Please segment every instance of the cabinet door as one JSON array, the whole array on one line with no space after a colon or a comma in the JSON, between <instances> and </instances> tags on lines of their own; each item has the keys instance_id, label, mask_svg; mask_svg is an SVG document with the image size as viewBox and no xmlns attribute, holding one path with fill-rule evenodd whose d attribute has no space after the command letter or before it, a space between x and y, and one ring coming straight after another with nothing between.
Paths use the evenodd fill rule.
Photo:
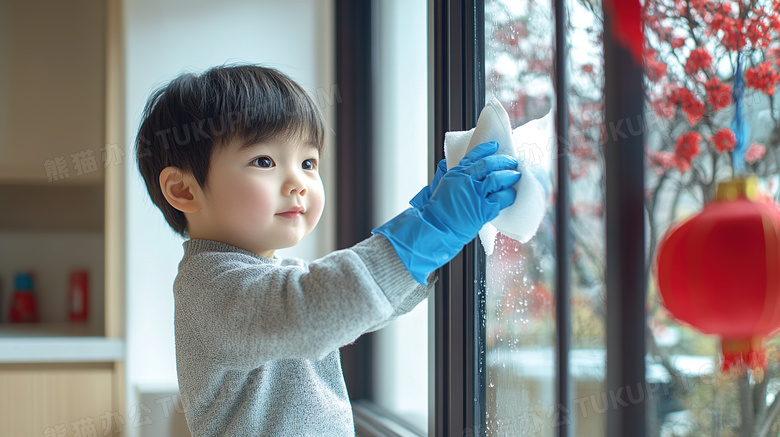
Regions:
<instances>
[{"instance_id":1,"label":"cabinet door","mask_svg":"<svg viewBox=\"0 0 780 437\"><path fill-rule=\"evenodd\" d=\"M0 365L0 436L27 436L36 437L108 435L120 426L113 420L122 416L114 410L112 384L112 364L93 363L79 364L8 364Z\"/></svg>"},{"instance_id":2,"label":"cabinet door","mask_svg":"<svg viewBox=\"0 0 780 437\"><path fill-rule=\"evenodd\" d=\"M108 153L105 144L105 72L106 68L105 5L103 1L88 0L31 2L20 0L0 0L0 182L47 184L51 182L84 184L101 182Z\"/></svg>"}]
</instances>

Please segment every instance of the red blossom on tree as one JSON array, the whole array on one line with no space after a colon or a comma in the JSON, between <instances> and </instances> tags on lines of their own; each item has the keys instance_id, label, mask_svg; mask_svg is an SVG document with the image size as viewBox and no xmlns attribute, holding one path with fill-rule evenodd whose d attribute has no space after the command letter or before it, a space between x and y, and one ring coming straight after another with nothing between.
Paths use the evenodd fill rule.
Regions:
<instances>
[{"instance_id":1,"label":"red blossom on tree","mask_svg":"<svg viewBox=\"0 0 780 437\"><path fill-rule=\"evenodd\" d=\"M587 170L588 169L583 166L579 166L576 168L570 168L569 172L569 176L571 180L576 180L584 178L587 174Z\"/></svg>"},{"instance_id":2,"label":"red blossom on tree","mask_svg":"<svg viewBox=\"0 0 780 437\"><path fill-rule=\"evenodd\" d=\"M570 206L570 215L573 216L583 215L592 216L601 216L603 213L603 205L596 203L591 203L579 202L581 203L574 204Z\"/></svg>"},{"instance_id":3,"label":"red blossom on tree","mask_svg":"<svg viewBox=\"0 0 780 437\"><path fill-rule=\"evenodd\" d=\"M670 41L672 48L676 49L680 48L684 46L686 41L686 38L678 37L672 37Z\"/></svg>"},{"instance_id":4,"label":"red blossom on tree","mask_svg":"<svg viewBox=\"0 0 780 437\"><path fill-rule=\"evenodd\" d=\"M734 14L730 3L724 3L714 7L711 14L706 15L709 26L709 31L714 37L721 36L722 44L730 51L740 50L745 44L745 39L741 31L744 23Z\"/></svg>"},{"instance_id":5,"label":"red blossom on tree","mask_svg":"<svg viewBox=\"0 0 780 437\"><path fill-rule=\"evenodd\" d=\"M747 87L759 90L768 95L773 95L775 91L775 85L780 79L780 73L774 70L770 62L764 62L755 67L746 69L745 74L745 79Z\"/></svg>"},{"instance_id":6,"label":"red blossom on tree","mask_svg":"<svg viewBox=\"0 0 780 437\"><path fill-rule=\"evenodd\" d=\"M687 117L690 125L695 125L706 113L705 105L698 99L693 94L690 90L684 87L677 86L671 88L669 94L668 99L671 104L679 106Z\"/></svg>"},{"instance_id":7,"label":"red blossom on tree","mask_svg":"<svg viewBox=\"0 0 780 437\"><path fill-rule=\"evenodd\" d=\"M667 98L660 98L659 99L653 100L649 102L650 108L659 116L668 119L670 119L674 116L676 108L675 104L670 102Z\"/></svg>"},{"instance_id":8,"label":"red blossom on tree","mask_svg":"<svg viewBox=\"0 0 780 437\"><path fill-rule=\"evenodd\" d=\"M766 152L766 148L764 145L757 143L752 143L749 147L745 155L745 161L749 163L755 162L761 160L764 156Z\"/></svg>"},{"instance_id":9,"label":"red blossom on tree","mask_svg":"<svg viewBox=\"0 0 780 437\"><path fill-rule=\"evenodd\" d=\"M673 152L667 151L648 151L648 155L649 161L651 167L655 168L657 173L660 174L669 169L677 165L677 160Z\"/></svg>"},{"instance_id":10,"label":"red blossom on tree","mask_svg":"<svg viewBox=\"0 0 780 437\"><path fill-rule=\"evenodd\" d=\"M657 59L658 55L657 51L651 50L646 50L644 55L645 71L646 75L650 81L657 81L666 76L667 68L667 63L661 62Z\"/></svg>"},{"instance_id":11,"label":"red blossom on tree","mask_svg":"<svg viewBox=\"0 0 780 437\"><path fill-rule=\"evenodd\" d=\"M717 155L733 151L736 145L736 134L728 128L734 115L718 113L733 107L734 68L737 58L741 54L743 76L746 89L772 96L780 79L780 0L645 0L643 4L645 27L649 36L645 41L645 69L648 82L647 89L647 106L667 124L670 133L688 132L670 142L655 143L648 151L648 162L656 171L667 172L674 167L684 173L696 162L698 171L693 176L710 191L715 178L709 162L718 166L721 161L702 161L704 152ZM703 141L712 146L705 149Z\"/></svg>"},{"instance_id":12,"label":"red blossom on tree","mask_svg":"<svg viewBox=\"0 0 780 437\"><path fill-rule=\"evenodd\" d=\"M528 62L528 67L529 71L540 73L547 73L549 70L552 63L552 58L545 58L543 59L533 59Z\"/></svg>"},{"instance_id":13,"label":"red blossom on tree","mask_svg":"<svg viewBox=\"0 0 780 437\"><path fill-rule=\"evenodd\" d=\"M646 34L644 53L648 108L660 117L657 121L664 131L674 135L670 140L654 139L648 146L648 164L663 178L675 178L668 173L676 167L688 183L699 183L705 196L712 195L714 184L722 173L715 170L722 165L739 165L730 159L720 160L719 156L733 151L736 146L737 133L729 129L735 113L723 111L734 108L735 65L740 58L746 99L758 93L772 97L780 80L780 0L646 0L642 2ZM760 147L753 147L747 171L770 171L770 167L759 167L764 159ZM744 105L748 125L752 122L751 115L759 107ZM752 141L776 141L771 138L747 138L748 144ZM770 132L780 132L780 122L773 118L775 127ZM696 172L686 172L695 165Z\"/></svg>"},{"instance_id":14,"label":"red blossom on tree","mask_svg":"<svg viewBox=\"0 0 780 437\"><path fill-rule=\"evenodd\" d=\"M676 159L675 161L675 165L678 170L680 173L684 173L688 171L691 167L691 165L689 161L682 160L680 159Z\"/></svg>"},{"instance_id":15,"label":"red blossom on tree","mask_svg":"<svg viewBox=\"0 0 780 437\"><path fill-rule=\"evenodd\" d=\"M495 40L507 46L517 46L520 40L528 36L528 30L526 24L520 21L514 21L499 29L495 34Z\"/></svg>"},{"instance_id":16,"label":"red blossom on tree","mask_svg":"<svg viewBox=\"0 0 780 437\"><path fill-rule=\"evenodd\" d=\"M740 50L744 48L765 49L773 39L772 33L780 33L780 19L777 6L767 10L765 2L753 1L747 3L738 1L737 8L733 7L733 2L717 2L711 1L698 8L709 29L709 35L720 38L723 46L730 51Z\"/></svg>"},{"instance_id":17,"label":"red blossom on tree","mask_svg":"<svg viewBox=\"0 0 780 437\"><path fill-rule=\"evenodd\" d=\"M526 111L527 99L525 93L519 92L515 100L511 102L507 111L509 115L512 119L519 119L525 117Z\"/></svg>"},{"instance_id":18,"label":"red blossom on tree","mask_svg":"<svg viewBox=\"0 0 780 437\"><path fill-rule=\"evenodd\" d=\"M765 57L766 61L771 62L777 65L780 60L780 46L774 46L769 48L768 48L765 53Z\"/></svg>"},{"instance_id":19,"label":"red blossom on tree","mask_svg":"<svg viewBox=\"0 0 780 437\"><path fill-rule=\"evenodd\" d=\"M717 77L713 77L706 82L705 87L707 95L707 102L713 109L715 112L730 105L732 100L732 88L722 82Z\"/></svg>"},{"instance_id":20,"label":"red blossom on tree","mask_svg":"<svg viewBox=\"0 0 780 437\"><path fill-rule=\"evenodd\" d=\"M710 139L714 147L718 153L729 152L733 151L736 144L736 137L734 133L731 129L727 128L722 128L715 133Z\"/></svg>"},{"instance_id":21,"label":"red blossom on tree","mask_svg":"<svg viewBox=\"0 0 780 437\"><path fill-rule=\"evenodd\" d=\"M699 47L691 51L685 66L686 73L690 75L702 70L707 70L711 67L712 57L705 47Z\"/></svg>"},{"instance_id":22,"label":"red blossom on tree","mask_svg":"<svg viewBox=\"0 0 780 437\"><path fill-rule=\"evenodd\" d=\"M690 162L695 156L699 154L701 150L698 143L702 140L702 136L697 132L688 132L678 137L675 147L674 154L677 159L677 165L681 172L686 171L690 166Z\"/></svg>"}]
</instances>

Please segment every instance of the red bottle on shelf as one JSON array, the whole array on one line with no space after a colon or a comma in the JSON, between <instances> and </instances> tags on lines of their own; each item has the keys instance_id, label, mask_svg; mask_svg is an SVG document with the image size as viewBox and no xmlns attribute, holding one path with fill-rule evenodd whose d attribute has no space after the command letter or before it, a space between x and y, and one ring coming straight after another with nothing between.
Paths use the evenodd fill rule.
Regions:
<instances>
[{"instance_id":1,"label":"red bottle on shelf","mask_svg":"<svg viewBox=\"0 0 780 437\"><path fill-rule=\"evenodd\" d=\"M69 320L72 322L86 322L88 318L89 306L89 278L88 271L83 269L71 271L68 297L69 307Z\"/></svg>"},{"instance_id":2,"label":"red bottle on shelf","mask_svg":"<svg viewBox=\"0 0 780 437\"><path fill-rule=\"evenodd\" d=\"M33 281L32 275L28 273L16 273L14 280L14 290L11 304L9 321L12 323L32 323L38 321L38 316L36 300L34 292Z\"/></svg>"}]
</instances>

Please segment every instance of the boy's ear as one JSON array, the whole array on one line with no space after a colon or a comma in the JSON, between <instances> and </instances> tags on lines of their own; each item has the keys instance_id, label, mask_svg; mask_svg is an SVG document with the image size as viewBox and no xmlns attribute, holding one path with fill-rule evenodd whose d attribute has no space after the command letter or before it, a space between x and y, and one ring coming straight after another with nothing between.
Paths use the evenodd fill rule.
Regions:
<instances>
[{"instance_id":1,"label":"boy's ear","mask_svg":"<svg viewBox=\"0 0 780 437\"><path fill-rule=\"evenodd\" d=\"M164 196L170 205L181 212L188 213L197 212L200 208L196 194L199 188L198 184L190 173L182 171L180 168L170 166L163 169L160 174L159 179L161 189Z\"/></svg>"}]
</instances>

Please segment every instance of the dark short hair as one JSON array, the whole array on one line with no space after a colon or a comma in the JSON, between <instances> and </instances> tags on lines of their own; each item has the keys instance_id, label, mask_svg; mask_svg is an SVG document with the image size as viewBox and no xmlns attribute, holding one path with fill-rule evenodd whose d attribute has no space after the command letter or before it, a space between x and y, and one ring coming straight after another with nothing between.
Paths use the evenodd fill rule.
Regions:
<instances>
[{"instance_id":1,"label":"dark short hair","mask_svg":"<svg viewBox=\"0 0 780 437\"><path fill-rule=\"evenodd\" d=\"M163 196L159 181L160 171L169 166L174 166L192 174L201 187L207 189L207 179L212 153L236 141L245 145L280 139L288 140L295 139L315 144L320 152L324 142L324 123L318 107L301 86L282 73L274 69L252 65L231 65L211 68L199 75L189 73L181 74L166 85L153 92L145 106L136 142L136 153L139 169L151 198L172 228L181 235L188 236L185 215L170 205Z\"/></svg>"}]
</instances>

